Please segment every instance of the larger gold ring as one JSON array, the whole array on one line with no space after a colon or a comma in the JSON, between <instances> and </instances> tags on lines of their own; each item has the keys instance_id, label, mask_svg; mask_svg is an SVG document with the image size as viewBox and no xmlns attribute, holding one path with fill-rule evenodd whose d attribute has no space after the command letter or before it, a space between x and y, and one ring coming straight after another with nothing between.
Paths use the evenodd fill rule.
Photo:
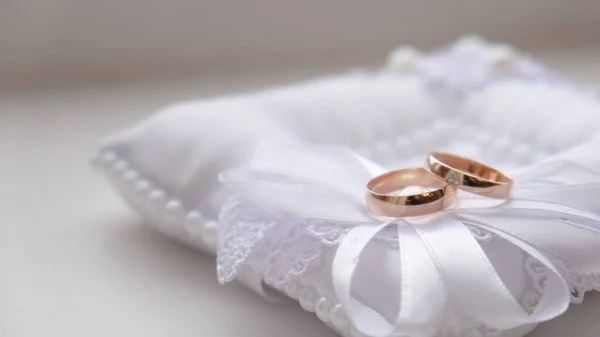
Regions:
<instances>
[{"instance_id":1,"label":"larger gold ring","mask_svg":"<svg viewBox=\"0 0 600 337\"><path fill-rule=\"evenodd\" d=\"M449 207L453 202L455 198L456 192L455 188L437 179L422 168L411 168L389 172L374 178L368 182L367 186L366 203L369 210L373 213L377 215L392 217L407 217L424 215L440 211ZM408 195L401 195L396 192L410 186L419 186L425 188L431 188L430 191L418 194Z\"/></svg>"},{"instance_id":2,"label":"larger gold ring","mask_svg":"<svg viewBox=\"0 0 600 337\"><path fill-rule=\"evenodd\" d=\"M498 170L489 166L476 161L453 154L438 152L434 152L429 154L425 164L425 169L439 179L459 189L484 196L494 198L509 198L512 186L512 179Z\"/></svg>"}]
</instances>

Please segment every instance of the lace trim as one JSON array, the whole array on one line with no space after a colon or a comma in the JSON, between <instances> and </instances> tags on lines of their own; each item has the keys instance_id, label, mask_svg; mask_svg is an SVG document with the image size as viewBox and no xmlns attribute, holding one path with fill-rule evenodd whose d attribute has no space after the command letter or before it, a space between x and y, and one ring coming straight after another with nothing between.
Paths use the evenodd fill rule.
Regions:
<instances>
[{"instance_id":1,"label":"lace trim","mask_svg":"<svg viewBox=\"0 0 600 337\"><path fill-rule=\"evenodd\" d=\"M231 282L235 277L240 267L246 263L256 245L263 241L266 232L277 223L265 216L263 211L256 207L248 207L242 202L236 199L232 199L224 205L219 220L220 224L217 249L220 253L217 257L217 272L220 283ZM262 219L270 219L266 221Z\"/></svg>"},{"instance_id":2,"label":"lace trim","mask_svg":"<svg viewBox=\"0 0 600 337\"><path fill-rule=\"evenodd\" d=\"M320 240L315 237L306 234L307 229L312 225L301 219L287 220L276 219L259 208L236 198L231 198L223 207L220 219L219 239L217 265L219 281L223 283L228 282L234 279L242 265L249 265L263 276L265 282L278 288L304 275L310 268L319 264L323 246Z\"/></svg>"},{"instance_id":3,"label":"lace trim","mask_svg":"<svg viewBox=\"0 0 600 337\"><path fill-rule=\"evenodd\" d=\"M585 293L593 290L600 291L600 273L594 273L587 275L579 273L569 265L557 259L552 259L558 271L567 282L571 293L571 303L579 304L583 302ZM524 305L532 303L537 304L540 298L546 282L549 272L548 268L542 265L534 258L528 257L525 262L525 268L527 275L531 278L534 289L525 296L527 301Z\"/></svg>"},{"instance_id":4,"label":"lace trim","mask_svg":"<svg viewBox=\"0 0 600 337\"><path fill-rule=\"evenodd\" d=\"M332 221L310 220L311 221L305 220L304 224L306 228L306 233L310 236L317 238L324 246L337 246L350 229L355 225L351 226L338 223L332 223ZM393 248L398 248L398 243L397 232L392 226L383 230L375 236L375 240L382 242Z\"/></svg>"}]
</instances>

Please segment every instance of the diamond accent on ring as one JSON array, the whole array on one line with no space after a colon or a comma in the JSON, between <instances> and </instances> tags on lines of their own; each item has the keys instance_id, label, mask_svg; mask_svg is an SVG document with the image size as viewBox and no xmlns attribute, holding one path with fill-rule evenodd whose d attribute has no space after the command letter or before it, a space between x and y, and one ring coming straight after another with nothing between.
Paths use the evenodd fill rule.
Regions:
<instances>
[{"instance_id":1,"label":"diamond accent on ring","mask_svg":"<svg viewBox=\"0 0 600 337\"><path fill-rule=\"evenodd\" d=\"M446 182L450 185L454 187L457 187L459 184L459 179L457 174L455 173L457 172L450 172L446 177Z\"/></svg>"}]
</instances>

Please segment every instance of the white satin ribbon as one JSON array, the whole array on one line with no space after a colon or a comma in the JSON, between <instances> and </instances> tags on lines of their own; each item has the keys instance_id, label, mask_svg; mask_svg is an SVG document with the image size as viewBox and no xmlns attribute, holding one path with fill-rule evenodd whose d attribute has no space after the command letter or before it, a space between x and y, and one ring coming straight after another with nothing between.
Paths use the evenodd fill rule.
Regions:
<instances>
[{"instance_id":1,"label":"white satin ribbon","mask_svg":"<svg viewBox=\"0 0 600 337\"><path fill-rule=\"evenodd\" d=\"M443 276L444 283L448 286L451 297L460 303L460 307L466 312L490 328L505 330L526 324L538 322L552 318L566 310L569 302L569 293L567 285L548 259L530 247L510 237L510 242L520 247L552 271L546 286L552 289L546 289L545 294L560 294L555 300L547 305L540 303L532 314L527 313L513 296L504 283L470 231L460 221L450 218L440 220L433 225L417 227L417 231L437 263L437 265Z\"/></svg>"},{"instance_id":2,"label":"white satin ribbon","mask_svg":"<svg viewBox=\"0 0 600 337\"><path fill-rule=\"evenodd\" d=\"M357 330L372 336L386 336L392 334L412 336L433 336L439 329L439 324L442 320L447 300L445 287L436 265L432 260L427 248L419 238L415 227L408 224L400 226L392 222L386 222L379 225L364 225L355 227L345 235L336 253L332 267L332 277L334 289L339 298L340 302L346 310ZM399 252L401 259L401 265L400 299L398 315L393 323L389 323L381 314L352 299L351 294L351 282L358 265L362 251L375 235L388 226L397 226L399 242Z\"/></svg>"},{"instance_id":3,"label":"white satin ribbon","mask_svg":"<svg viewBox=\"0 0 600 337\"><path fill-rule=\"evenodd\" d=\"M548 320L561 314L568 307L570 296L568 286L552 262L554 258L562 260L581 272L587 273L600 271L600 201L600 175L570 162L556 162L536 167L535 172L524 170L516 180L514 198L503 203L479 197L465 197L453 208L416 224L399 219L386 223L371 216L363 206L363 195L366 182L373 176L384 171L381 167L347 150L316 150L312 148L293 148L263 143L259 148L250 169L232 170L221 175L221 180L233 187L236 192L270 213L282 217L301 217L329 221L333 224L354 225L339 244L332 266L333 286L338 297L356 328L365 334L374 336L405 335L426 337L436 335L449 299L458 302L463 311L489 327L503 330ZM377 234L389 226L397 227L401 266L400 299L398 315L391 323L379 313L353 298L351 283L362 253ZM464 223L481 228L518 247L541 263L549 272L541 299L533 312L527 312L509 290L481 247ZM563 176L561 168L573 174Z\"/></svg>"}]
</instances>

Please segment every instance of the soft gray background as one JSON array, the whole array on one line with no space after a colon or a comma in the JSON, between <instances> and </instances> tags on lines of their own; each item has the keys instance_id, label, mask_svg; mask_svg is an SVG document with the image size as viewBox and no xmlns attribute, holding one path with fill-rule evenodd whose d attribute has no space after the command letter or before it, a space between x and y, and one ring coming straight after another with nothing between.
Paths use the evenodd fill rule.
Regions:
<instances>
[{"instance_id":1,"label":"soft gray background","mask_svg":"<svg viewBox=\"0 0 600 337\"><path fill-rule=\"evenodd\" d=\"M206 336L335 336L313 315L294 305L280 307L268 304L239 285L218 286L213 261L208 257L178 245L147 229L87 163L100 137L140 119L171 101L256 89L338 71L354 65L381 63L390 47L409 42L425 47L450 40L462 33L474 32L520 45L569 76L586 83L600 83L600 51L598 47L600 2L591 1L509 1L487 2L464 0L449 2L417 1L268 1L157 1L5 0L0 2L0 337ZM597 337L600 333L600 296L595 295L563 316L541 326L532 337Z\"/></svg>"},{"instance_id":2,"label":"soft gray background","mask_svg":"<svg viewBox=\"0 0 600 337\"><path fill-rule=\"evenodd\" d=\"M218 0L1 0L0 5L0 82L5 86L68 85L125 81L133 78L156 79L207 76L216 77L277 71L293 68L350 65L377 62L392 46L406 44L428 47L446 43L460 35L474 33L520 46L529 50L580 48L600 43L600 2L592 0L503 0L499 1L465 0L446 1L420 0L312 0L294 1L260 0L250 1Z\"/></svg>"}]
</instances>

